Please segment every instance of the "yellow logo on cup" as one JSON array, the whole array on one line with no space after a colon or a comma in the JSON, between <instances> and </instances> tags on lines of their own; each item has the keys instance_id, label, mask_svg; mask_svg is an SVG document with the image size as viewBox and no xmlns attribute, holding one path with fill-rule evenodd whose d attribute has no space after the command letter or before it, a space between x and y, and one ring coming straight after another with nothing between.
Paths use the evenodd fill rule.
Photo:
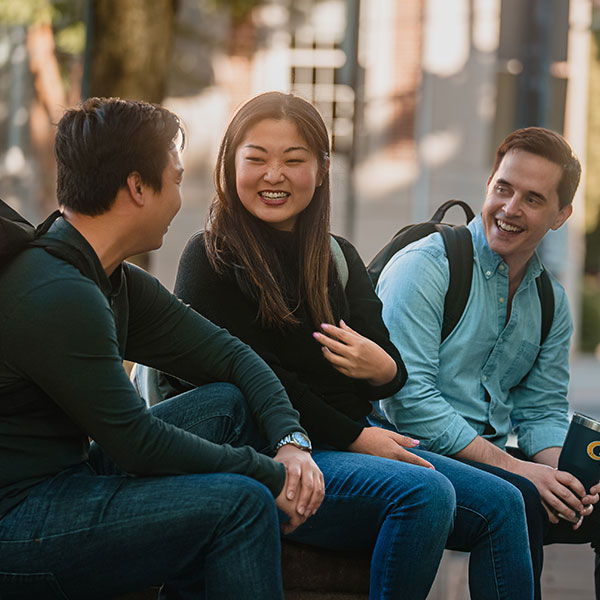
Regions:
<instances>
[{"instance_id":1,"label":"yellow logo on cup","mask_svg":"<svg viewBox=\"0 0 600 600\"><path fill-rule=\"evenodd\" d=\"M587 447L587 452L590 458L594 460L600 461L600 441L595 441L590 443Z\"/></svg>"}]
</instances>

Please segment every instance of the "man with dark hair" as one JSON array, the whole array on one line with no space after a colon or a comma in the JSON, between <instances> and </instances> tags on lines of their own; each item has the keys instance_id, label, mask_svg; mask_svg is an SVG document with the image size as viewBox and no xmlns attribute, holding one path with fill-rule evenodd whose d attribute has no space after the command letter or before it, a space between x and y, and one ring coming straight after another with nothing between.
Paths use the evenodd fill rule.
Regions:
<instances>
[{"instance_id":1,"label":"man with dark hair","mask_svg":"<svg viewBox=\"0 0 600 600\"><path fill-rule=\"evenodd\" d=\"M473 272L469 299L459 323L445 340L441 342L444 301L449 282L448 261L441 236L437 233L410 245L395 255L383 269L376 289L384 304L383 315L395 344L401 352L408 371L408 383L396 395L381 402L380 407L389 421L401 432L420 439L422 448L472 464L506 479L521 489L525 500L538 598L544 543L593 541L595 548L599 540L598 514L591 512L598 499L600 484L587 491L571 474L557 470L558 459L568 425L567 404L569 352L572 324L565 291L555 279L550 280L555 302L550 331L540 347L542 315L536 280L543 268L535 250L547 231L560 228L572 213L572 201L582 172L579 162L563 137L547 129L531 127L511 133L498 149L481 215L468 224L473 240ZM461 470L460 462L443 460L440 465L427 457L451 482L458 478L446 468ZM518 436L518 454L506 452L507 437L512 431ZM462 493L476 499L479 493L473 480L472 485L457 491L457 504Z\"/></svg>"},{"instance_id":2,"label":"man with dark hair","mask_svg":"<svg viewBox=\"0 0 600 600\"><path fill-rule=\"evenodd\" d=\"M183 173L176 141L182 135L178 118L163 107L115 99L90 99L77 109L67 111L59 123L55 149L58 166L58 195L62 213L41 240L49 246L25 248L0 273L0 598L105 598L161 583L166 598L282 598L277 507L290 517L282 529L291 531L317 510L324 495L323 478L310 455L293 442L298 436L308 442L281 384L262 360L244 344L191 310L142 270L122 261L130 255L158 248L181 203L179 188ZM136 393L123 368L123 358L155 367L202 386L149 409ZM275 458L255 452L262 438Z\"/></svg>"}]
</instances>

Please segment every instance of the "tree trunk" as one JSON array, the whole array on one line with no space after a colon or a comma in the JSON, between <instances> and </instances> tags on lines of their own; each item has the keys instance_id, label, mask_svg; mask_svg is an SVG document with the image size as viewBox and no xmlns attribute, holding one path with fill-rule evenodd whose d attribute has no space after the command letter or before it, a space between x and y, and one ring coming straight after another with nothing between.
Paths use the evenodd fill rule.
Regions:
<instances>
[{"instance_id":1,"label":"tree trunk","mask_svg":"<svg viewBox=\"0 0 600 600\"><path fill-rule=\"evenodd\" d=\"M90 96L118 97L160 103L165 95L167 76L170 64L176 4L176 0L96 0L93 4L93 27Z\"/></svg>"}]
</instances>

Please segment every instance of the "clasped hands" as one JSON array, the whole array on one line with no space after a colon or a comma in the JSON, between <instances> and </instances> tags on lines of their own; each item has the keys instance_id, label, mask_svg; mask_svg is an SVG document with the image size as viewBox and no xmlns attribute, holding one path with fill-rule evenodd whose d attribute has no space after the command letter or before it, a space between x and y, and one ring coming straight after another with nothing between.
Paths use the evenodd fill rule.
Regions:
<instances>
[{"instance_id":1,"label":"clasped hands","mask_svg":"<svg viewBox=\"0 0 600 600\"><path fill-rule=\"evenodd\" d=\"M289 534L310 517L315 514L322 502L325 494L325 485L322 473L312 458L310 453L300 449L291 444L283 445L277 452L273 460L283 463L286 468L286 479L282 490L275 500L276 506L288 516L289 520L281 525L281 529L284 534Z\"/></svg>"}]
</instances>

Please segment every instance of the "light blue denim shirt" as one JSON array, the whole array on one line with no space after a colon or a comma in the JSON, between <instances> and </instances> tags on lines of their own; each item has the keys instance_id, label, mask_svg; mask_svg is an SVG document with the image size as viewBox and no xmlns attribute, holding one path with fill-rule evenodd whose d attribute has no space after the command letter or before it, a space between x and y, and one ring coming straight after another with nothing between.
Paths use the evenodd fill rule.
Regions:
<instances>
[{"instance_id":1,"label":"light blue denim shirt","mask_svg":"<svg viewBox=\"0 0 600 600\"><path fill-rule=\"evenodd\" d=\"M555 300L555 315L551 329L540 351L541 307L535 282L543 267L535 254L529 262L525 276L514 296L510 318L505 325L509 285L507 264L487 245L482 222L480 215L468 225L473 238L474 264L470 297L461 319L447 339L440 345L444 300L449 281L448 263L441 235L435 234L412 244L395 255L382 272L376 291L383 302L383 318L408 370L408 382L396 395L380 402L379 407L399 431L421 440L421 447L446 455L452 455L465 447L479 434L503 449L510 431L517 433L519 446L529 457L548 447L562 446L568 425L567 400L569 351L572 323L566 295L561 285L552 278Z\"/></svg>"}]
</instances>

